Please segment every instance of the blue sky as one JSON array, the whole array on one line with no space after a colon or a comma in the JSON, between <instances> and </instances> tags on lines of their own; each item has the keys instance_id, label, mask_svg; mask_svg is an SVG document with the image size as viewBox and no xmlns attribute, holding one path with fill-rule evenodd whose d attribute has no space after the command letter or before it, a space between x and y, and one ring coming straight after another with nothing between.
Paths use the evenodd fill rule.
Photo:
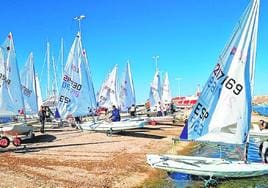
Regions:
<instances>
[{"instance_id":1,"label":"blue sky","mask_svg":"<svg viewBox=\"0 0 268 188\"><path fill-rule=\"evenodd\" d=\"M30 52L33 51L37 70L40 75L45 56L46 40L50 41L52 53L58 58L61 36L65 43L65 58L67 55L78 28L73 18L81 14L86 16L82 23L83 44L87 51L91 69L95 90L98 91L102 82L115 64L119 64L119 76L121 77L125 68L127 59L130 60L138 103L144 102L148 98L149 92L149 86L154 74L155 66L152 56L156 55L160 56L158 63L160 71L167 71L169 75L173 97L179 94L176 78L180 76L181 95L193 95L198 84L203 86L216 63L218 57L229 39L236 24L250 0L167 0L88 0L48 0L44 1L24 0L10 0L1 2L0 21L0 41L4 40L10 30L13 34L19 67L23 66ZM264 19L268 17L268 1L261 1L258 40L255 88L255 95L268 95L267 75L268 69L268 21ZM46 84L43 77L42 87L44 88Z\"/></svg>"}]
</instances>

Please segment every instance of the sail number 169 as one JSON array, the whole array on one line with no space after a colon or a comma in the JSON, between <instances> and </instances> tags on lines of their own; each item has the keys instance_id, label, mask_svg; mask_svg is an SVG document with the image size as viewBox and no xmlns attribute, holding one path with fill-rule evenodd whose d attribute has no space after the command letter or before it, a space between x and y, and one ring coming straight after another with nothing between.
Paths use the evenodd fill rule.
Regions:
<instances>
[{"instance_id":1,"label":"sail number 169","mask_svg":"<svg viewBox=\"0 0 268 188\"><path fill-rule=\"evenodd\" d=\"M220 84L225 86L227 89L232 90L235 95L239 95L242 90L243 90L243 86L241 84L237 83L235 79L231 78L223 72L220 64L217 64L214 70L213 69L213 74L214 76L210 78L209 87L214 90L215 90L216 82L214 79L219 80L223 80L220 83ZM210 87L212 86L214 86L214 87ZM212 90L210 91L214 92ZM214 77L215 76L215 79Z\"/></svg>"}]
</instances>

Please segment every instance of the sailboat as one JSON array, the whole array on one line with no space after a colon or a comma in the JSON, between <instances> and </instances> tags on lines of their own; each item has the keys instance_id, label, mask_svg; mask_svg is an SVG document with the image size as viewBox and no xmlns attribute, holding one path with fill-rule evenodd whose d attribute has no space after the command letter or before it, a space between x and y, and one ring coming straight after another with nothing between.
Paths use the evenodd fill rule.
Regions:
<instances>
[{"instance_id":1,"label":"sailboat","mask_svg":"<svg viewBox=\"0 0 268 188\"><path fill-rule=\"evenodd\" d=\"M44 101L43 102L43 106L48 106L54 112L57 105L58 93L57 75L56 67L55 62L54 56L51 56L50 49L50 44L47 40L46 47L46 51L45 60L43 64L41 75L41 84L45 82L46 80L46 97ZM47 72L46 79L44 79L43 72L44 70L48 71ZM47 120L49 119L49 121L51 120L50 118L47 118ZM46 69L45 69L45 65L46 65Z\"/></svg>"},{"instance_id":2,"label":"sailboat","mask_svg":"<svg viewBox=\"0 0 268 188\"><path fill-rule=\"evenodd\" d=\"M3 44L0 49L0 116L7 116L14 117L17 122L11 122L0 125L0 132L1 136L0 143L0 147L7 147L12 139L14 145L17 146L21 144L21 139L17 135L32 135L33 131L32 126L28 126L25 121L25 110L23 96L22 91L22 87L19 73L16 56L14 44L13 37L11 33L9 33L7 38ZM18 122L16 117L21 114L23 117L23 122Z\"/></svg>"},{"instance_id":3,"label":"sailboat","mask_svg":"<svg viewBox=\"0 0 268 188\"><path fill-rule=\"evenodd\" d=\"M28 115L37 115L38 113L38 100L37 96L36 77L34 63L33 53L31 52L27 59L26 63L22 70L20 74L22 91L24 100L25 108L25 113Z\"/></svg>"},{"instance_id":4,"label":"sailboat","mask_svg":"<svg viewBox=\"0 0 268 188\"><path fill-rule=\"evenodd\" d=\"M156 110L156 106L157 106L160 101L161 103L161 87L160 76L160 72L157 70L155 73L153 80L150 87L149 99L151 111L155 111Z\"/></svg>"},{"instance_id":5,"label":"sailboat","mask_svg":"<svg viewBox=\"0 0 268 188\"><path fill-rule=\"evenodd\" d=\"M119 66L115 65L111 72L108 75L107 79L104 81L98 94L98 106L101 107L108 109L111 109L113 104L114 105L117 107L119 107L118 98L117 81L117 77L118 67Z\"/></svg>"},{"instance_id":6,"label":"sailboat","mask_svg":"<svg viewBox=\"0 0 268 188\"><path fill-rule=\"evenodd\" d=\"M119 101L120 107L121 112L128 112L129 108L133 105L136 105L136 101L135 94L134 85L130 68L130 64L128 60L126 68L122 81L120 89Z\"/></svg>"},{"instance_id":7,"label":"sailboat","mask_svg":"<svg viewBox=\"0 0 268 188\"><path fill-rule=\"evenodd\" d=\"M169 85L168 75L166 72L165 77L163 83L163 88L162 86L161 88L160 76L160 72L157 70L154 76L154 78L151 84L149 98L150 105L151 107L151 111L155 111L157 106L160 102L160 106L161 104L162 108L166 106L164 105L171 102L170 90ZM161 124L173 124L174 117L169 115L168 116L150 117L149 116L148 120L151 125Z\"/></svg>"},{"instance_id":8,"label":"sailboat","mask_svg":"<svg viewBox=\"0 0 268 188\"><path fill-rule=\"evenodd\" d=\"M200 96L189 117L188 122L185 126L181 134L180 138L194 141L211 142L240 145L243 144L246 148L249 137L249 129L251 125L251 116L253 85L256 50L259 8L259 0L253 0L250 4L242 18L230 41L225 48L202 91ZM217 177L221 178L228 177L247 177L258 176L268 174L268 166L261 163L249 162L245 155L245 160L227 160L220 158L213 158L194 156L172 155L147 155L147 161L152 167L166 170L200 176ZM231 132L228 127L236 127L235 132Z\"/></svg>"},{"instance_id":9,"label":"sailboat","mask_svg":"<svg viewBox=\"0 0 268 188\"><path fill-rule=\"evenodd\" d=\"M68 56L64 71L64 74L61 87L58 103L58 110L60 115L62 119L66 119L69 115L74 117L79 116L85 116L90 115L90 112L93 108L91 100L91 93L94 92L89 84L89 71L88 73L89 68L87 62L86 64L85 57L83 51L80 32L78 32L73 43Z\"/></svg>"},{"instance_id":10,"label":"sailboat","mask_svg":"<svg viewBox=\"0 0 268 188\"><path fill-rule=\"evenodd\" d=\"M168 73L166 71L162 86L162 95L161 99L163 104L170 104L171 102L172 97L171 96L170 84L169 83Z\"/></svg>"},{"instance_id":11,"label":"sailboat","mask_svg":"<svg viewBox=\"0 0 268 188\"><path fill-rule=\"evenodd\" d=\"M64 71L64 75L60 92L58 104L58 109L62 119L66 119L70 116L74 117L81 116L86 116L91 115L92 109L94 108L94 104L92 102L92 97L94 90L92 90L92 87L89 74L89 69L85 55L82 45L80 32L78 32L73 43L67 59L66 65ZM83 122L78 126L83 130L104 131L108 131L112 132L115 130L119 130L133 128L133 127L137 128L137 121L127 122L129 121L121 122L92 121ZM138 121L139 125L142 123Z\"/></svg>"}]
</instances>

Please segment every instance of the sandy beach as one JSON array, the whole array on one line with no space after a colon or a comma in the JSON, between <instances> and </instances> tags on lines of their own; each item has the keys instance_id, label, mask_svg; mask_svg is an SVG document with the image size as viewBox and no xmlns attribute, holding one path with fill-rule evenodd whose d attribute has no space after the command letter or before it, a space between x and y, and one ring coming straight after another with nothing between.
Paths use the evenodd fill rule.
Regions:
<instances>
[{"instance_id":1,"label":"sandy beach","mask_svg":"<svg viewBox=\"0 0 268 188\"><path fill-rule=\"evenodd\" d=\"M172 145L172 138L178 136L182 128L181 126L159 125L157 126L148 126L143 129L129 131L121 134L115 134L111 136L107 136L103 133L85 132L68 127L62 128L47 129L45 134L36 133L35 143L26 143L27 147L26 151L20 147L17 149L13 146L0 150L1 169L0 174L1 178L0 187L141 187L145 180L159 172L146 164L146 153L162 153L168 151ZM180 145L183 149L184 144Z\"/></svg>"},{"instance_id":2,"label":"sandy beach","mask_svg":"<svg viewBox=\"0 0 268 188\"><path fill-rule=\"evenodd\" d=\"M0 174L1 178L0 187L143 187L144 183L153 179L156 179L163 175L161 171L150 167L146 162L146 154L151 153L176 153L183 154L191 149L189 142L181 142L174 148L172 138L179 136L183 126L161 125L153 126L148 124L144 129L132 130L119 134L115 134L107 137L105 133L85 132L69 127L59 128L47 128L45 134L36 133L36 137L33 143L25 141L26 149L23 149L23 146L16 148L12 145L4 149L0 149L0 154L1 168ZM253 115L251 121L256 122L264 117Z\"/></svg>"}]
</instances>

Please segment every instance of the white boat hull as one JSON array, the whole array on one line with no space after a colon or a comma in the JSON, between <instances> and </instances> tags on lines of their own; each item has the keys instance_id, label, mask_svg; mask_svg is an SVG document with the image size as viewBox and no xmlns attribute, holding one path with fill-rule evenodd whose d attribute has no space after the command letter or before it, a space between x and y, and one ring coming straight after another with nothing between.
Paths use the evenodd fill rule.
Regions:
<instances>
[{"instance_id":1,"label":"white boat hull","mask_svg":"<svg viewBox=\"0 0 268 188\"><path fill-rule=\"evenodd\" d=\"M268 137L268 129L266 129L260 130L259 126L257 124L253 124L253 128L251 130L250 128L249 134L250 136L257 137L264 137L262 138ZM234 133L236 132L236 128L230 128L230 131Z\"/></svg>"},{"instance_id":2,"label":"white boat hull","mask_svg":"<svg viewBox=\"0 0 268 188\"><path fill-rule=\"evenodd\" d=\"M174 117L172 116L161 116L157 117L150 117L148 118L148 122L155 122L156 124L167 123L173 123Z\"/></svg>"},{"instance_id":3,"label":"white boat hull","mask_svg":"<svg viewBox=\"0 0 268 188\"><path fill-rule=\"evenodd\" d=\"M101 121L93 122L85 122L81 124L80 123L80 127L84 130L93 131L110 131L115 132L132 129L143 128L144 126L145 121L143 120L139 121L133 120L122 120L124 121L114 122Z\"/></svg>"},{"instance_id":4,"label":"white boat hull","mask_svg":"<svg viewBox=\"0 0 268 188\"><path fill-rule=\"evenodd\" d=\"M233 161L217 158L212 158L192 156L168 155L158 155L149 154L147 157L147 161L152 167L161 169L169 171L182 173L199 176L206 176L224 178L233 178L250 177L259 176L263 175L268 174L268 164L258 163L246 163L243 161Z\"/></svg>"},{"instance_id":5,"label":"white boat hull","mask_svg":"<svg viewBox=\"0 0 268 188\"><path fill-rule=\"evenodd\" d=\"M249 132L250 134L250 136L259 137L268 137L268 130L257 131L253 131L253 130Z\"/></svg>"},{"instance_id":6,"label":"white boat hull","mask_svg":"<svg viewBox=\"0 0 268 188\"><path fill-rule=\"evenodd\" d=\"M32 131L33 133L33 126L29 125L28 125L25 123L10 123L6 124L3 124L0 128L0 130L1 134L8 135L16 136L17 135L27 135L31 133Z\"/></svg>"},{"instance_id":7,"label":"white boat hull","mask_svg":"<svg viewBox=\"0 0 268 188\"><path fill-rule=\"evenodd\" d=\"M259 137L268 137L268 129L263 129L261 130L257 124L253 124L253 128L249 131L250 136Z\"/></svg>"}]
</instances>

